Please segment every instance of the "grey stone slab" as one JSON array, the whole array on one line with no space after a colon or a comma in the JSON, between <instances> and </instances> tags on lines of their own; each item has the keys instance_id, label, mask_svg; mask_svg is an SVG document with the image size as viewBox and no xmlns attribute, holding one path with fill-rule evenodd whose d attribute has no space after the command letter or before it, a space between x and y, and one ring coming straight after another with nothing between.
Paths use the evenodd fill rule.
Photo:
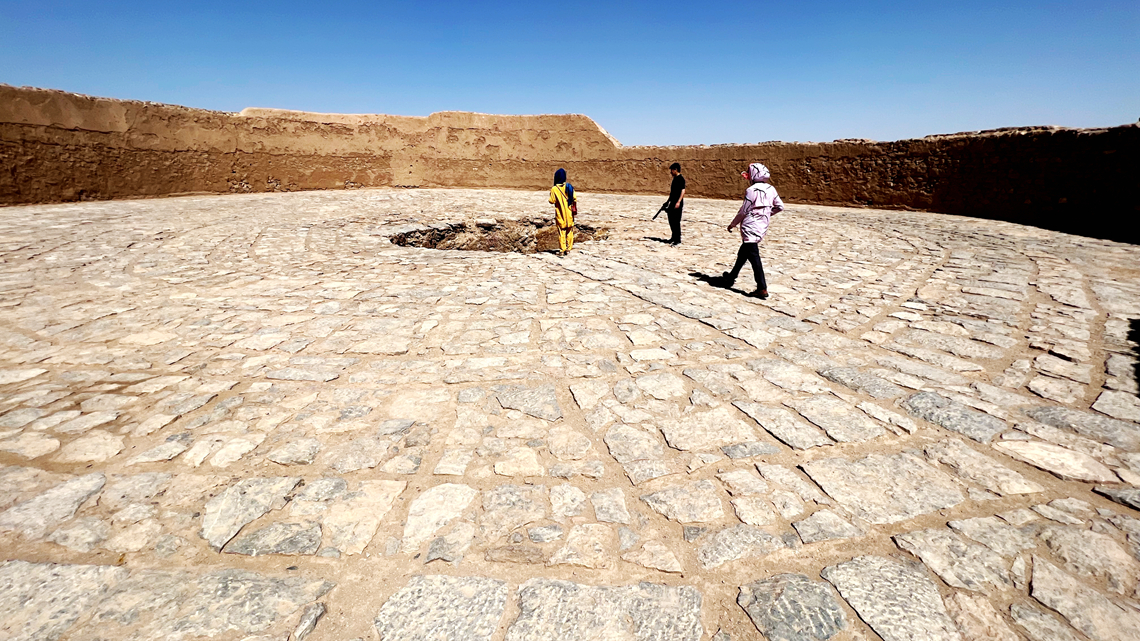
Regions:
<instances>
[{"instance_id":1,"label":"grey stone slab","mask_svg":"<svg viewBox=\"0 0 1140 641\"><path fill-rule=\"evenodd\" d=\"M780 451L777 447L769 443L755 441L751 442L741 443L721 447L721 451L731 459L749 458L759 456L775 454Z\"/></svg>"},{"instance_id":2,"label":"grey stone slab","mask_svg":"<svg viewBox=\"0 0 1140 641\"><path fill-rule=\"evenodd\" d=\"M302 641L315 630L316 625L326 612L327 608L324 603L319 602L310 604L306 606L292 636L293 641Z\"/></svg>"},{"instance_id":3,"label":"grey stone slab","mask_svg":"<svg viewBox=\"0 0 1140 641\"><path fill-rule=\"evenodd\" d=\"M228 633L243 638L258 633L276 631L277 638L285 638L296 621L293 614L326 594L335 585L327 581L296 576L280 578L244 570L225 569L199 574L184 571L135 570L128 579L119 582L68 637L72 639L113 639L125 641L142 641L146 639L167 639L175 641L218 637Z\"/></svg>"},{"instance_id":4,"label":"grey stone slab","mask_svg":"<svg viewBox=\"0 0 1140 641\"><path fill-rule=\"evenodd\" d=\"M546 543L560 539L564 532L563 526L555 524L550 525L528 528L528 537L532 542L539 543Z\"/></svg>"},{"instance_id":5,"label":"grey stone slab","mask_svg":"<svg viewBox=\"0 0 1140 641\"><path fill-rule=\"evenodd\" d=\"M563 413L558 403L555 389L553 385L545 385L537 387L514 387L498 388L496 396L503 408L519 410L531 416L549 421L555 421L563 417Z\"/></svg>"},{"instance_id":6,"label":"grey stone slab","mask_svg":"<svg viewBox=\"0 0 1140 641\"><path fill-rule=\"evenodd\" d=\"M986 489L1001 495L1012 495L1044 492L1044 487L1026 479L1020 474L991 458L972 449L958 439L949 439L925 446L925 452L929 459L943 464L950 468L962 479L976 484Z\"/></svg>"},{"instance_id":7,"label":"grey stone slab","mask_svg":"<svg viewBox=\"0 0 1140 641\"><path fill-rule=\"evenodd\" d=\"M814 581L802 574L781 574L740 587L736 603L745 610L756 627L769 641L823 641L834 636L847 627L843 611L827 584L820 581Z\"/></svg>"},{"instance_id":8,"label":"grey stone slab","mask_svg":"<svg viewBox=\"0 0 1140 641\"><path fill-rule=\"evenodd\" d=\"M313 462L321 447L320 441L313 438L303 438L289 441L276 448L265 457L269 460L282 465L307 465Z\"/></svg>"},{"instance_id":9,"label":"grey stone slab","mask_svg":"<svg viewBox=\"0 0 1140 641\"><path fill-rule=\"evenodd\" d=\"M1017 528L1007 524L996 517L990 516L955 521L951 521L947 524L956 531L990 548L1003 557L1015 557L1022 551L1036 547L1036 542Z\"/></svg>"},{"instance_id":10,"label":"grey stone slab","mask_svg":"<svg viewBox=\"0 0 1140 641\"><path fill-rule=\"evenodd\" d=\"M306 484L297 494L295 499L299 501L328 501L342 496L347 491L347 483L344 479L337 477L324 477Z\"/></svg>"},{"instance_id":11,"label":"grey stone slab","mask_svg":"<svg viewBox=\"0 0 1140 641\"><path fill-rule=\"evenodd\" d=\"M508 589L504 582L489 578L428 575L414 577L384 603L373 622L382 641L445 641L455 639L478 641L489 641L497 630L506 604Z\"/></svg>"},{"instance_id":12,"label":"grey stone slab","mask_svg":"<svg viewBox=\"0 0 1140 641\"><path fill-rule=\"evenodd\" d=\"M1054 616L1034 607L1019 603L1013 603L1010 609L1011 616L1014 622L1022 628L1028 638L1032 641L1080 641L1072 629Z\"/></svg>"},{"instance_id":13,"label":"grey stone slab","mask_svg":"<svg viewBox=\"0 0 1140 641\"><path fill-rule=\"evenodd\" d=\"M1140 511L1140 488L1127 486L1125 487L1109 487L1097 486L1094 491L1116 502L1136 510Z\"/></svg>"},{"instance_id":14,"label":"grey stone slab","mask_svg":"<svg viewBox=\"0 0 1140 641\"><path fill-rule=\"evenodd\" d=\"M841 595L870 627L885 641L960 641L961 637L956 626L947 613L938 589L928 576L919 569L883 557L861 556L846 562L826 568L821 573L824 578L835 586Z\"/></svg>"},{"instance_id":15,"label":"grey stone slab","mask_svg":"<svg viewBox=\"0 0 1140 641\"><path fill-rule=\"evenodd\" d=\"M786 547L783 540L756 526L743 524L724 529L708 536L697 552L697 557L703 568L712 569L734 560L758 557Z\"/></svg>"},{"instance_id":16,"label":"grey stone slab","mask_svg":"<svg viewBox=\"0 0 1140 641\"><path fill-rule=\"evenodd\" d=\"M251 556L258 556L270 554L285 555L314 555L321 546L321 529L318 523L274 523L249 533L233 539L223 548L223 552Z\"/></svg>"},{"instance_id":17,"label":"grey stone slab","mask_svg":"<svg viewBox=\"0 0 1140 641\"><path fill-rule=\"evenodd\" d=\"M944 600L949 614L956 623L964 638L991 641L1021 641L1021 637L1017 635L990 601L985 596L968 594L963 592L954 592Z\"/></svg>"},{"instance_id":18,"label":"grey stone slab","mask_svg":"<svg viewBox=\"0 0 1140 641\"><path fill-rule=\"evenodd\" d=\"M0 565L0 631L6 641L54 641L64 635L83 614L102 600L109 589L128 576L129 572L126 568L111 566L83 565L62 565L11 560Z\"/></svg>"},{"instance_id":19,"label":"grey stone slab","mask_svg":"<svg viewBox=\"0 0 1140 641\"><path fill-rule=\"evenodd\" d=\"M809 449L813 447L832 444L831 440L823 431L801 419L790 411L780 408L773 408L763 404L738 401L733 404L756 421L761 427L778 439L789 446L796 449Z\"/></svg>"},{"instance_id":20,"label":"grey stone slab","mask_svg":"<svg viewBox=\"0 0 1140 641\"><path fill-rule=\"evenodd\" d=\"M698 641L702 638L701 611L702 598L699 591L689 586L674 587L643 582L635 586L617 587L592 586L537 577L522 584L518 592L519 614L507 630L506 641L530 641L536 639L557 638L566 641L593 641L599 639L620 639L632 641Z\"/></svg>"},{"instance_id":21,"label":"grey stone slab","mask_svg":"<svg viewBox=\"0 0 1140 641\"><path fill-rule=\"evenodd\" d=\"M679 485L669 486L657 492L641 496L641 500L645 502L653 509L668 518L683 524L715 521L724 515L722 497L712 482L707 480L703 480Z\"/></svg>"},{"instance_id":22,"label":"grey stone slab","mask_svg":"<svg viewBox=\"0 0 1140 641\"><path fill-rule=\"evenodd\" d=\"M1031 595L1045 606L1060 613L1073 627L1095 641L1133 641L1140 637L1140 612L1123 608L1040 557L1034 556Z\"/></svg>"},{"instance_id":23,"label":"grey stone slab","mask_svg":"<svg viewBox=\"0 0 1140 641\"><path fill-rule=\"evenodd\" d=\"M987 443L996 435L1008 429L1008 425L1000 419L971 409L961 404L946 398L934 392L921 392L910 397L903 403L903 407L911 414L947 429L964 435L979 442Z\"/></svg>"},{"instance_id":24,"label":"grey stone slab","mask_svg":"<svg viewBox=\"0 0 1140 641\"><path fill-rule=\"evenodd\" d=\"M604 440L613 458L623 464L633 461L642 460L660 459L664 454L664 447L655 436L642 429L622 424L617 424L610 428L605 435Z\"/></svg>"},{"instance_id":25,"label":"grey stone slab","mask_svg":"<svg viewBox=\"0 0 1140 641\"><path fill-rule=\"evenodd\" d=\"M82 504L100 491L105 483L105 476L99 472L70 479L53 487L34 497L13 506L0 514L0 531L14 531L27 540L38 540L72 517Z\"/></svg>"},{"instance_id":26,"label":"grey stone slab","mask_svg":"<svg viewBox=\"0 0 1140 641\"><path fill-rule=\"evenodd\" d=\"M625 495L621 488L610 488L610 489L594 492L591 497L595 512L596 519L601 522L629 524L631 518L625 502Z\"/></svg>"},{"instance_id":27,"label":"grey stone slab","mask_svg":"<svg viewBox=\"0 0 1140 641\"><path fill-rule=\"evenodd\" d=\"M588 523L574 526L567 535L565 544L551 556L548 565L573 565L597 569L612 567L614 562L613 550L615 547L616 539L613 529L609 526L597 523Z\"/></svg>"},{"instance_id":28,"label":"grey stone slab","mask_svg":"<svg viewBox=\"0 0 1140 641\"><path fill-rule=\"evenodd\" d=\"M1002 558L989 548L968 542L947 528L933 528L900 534L893 537L899 547L919 557L925 564L950 586L977 591L1011 588L1012 583Z\"/></svg>"},{"instance_id":29,"label":"grey stone slab","mask_svg":"<svg viewBox=\"0 0 1140 641\"><path fill-rule=\"evenodd\" d=\"M241 481L227 488L205 504L200 534L217 552L227 543L247 524L274 509L284 506L284 497L302 480L298 477L256 477Z\"/></svg>"},{"instance_id":30,"label":"grey stone slab","mask_svg":"<svg viewBox=\"0 0 1140 641\"><path fill-rule=\"evenodd\" d=\"M833 511L828 509L824 509L816 512L805 519L792 523L804 544L808 544L823 541L863 536L864 532L861 529L845 520Z\"/></svg>"},{"instance_id":31,"label":"grey stone slab","mask_svg":"<svg viewBox=\"0 0 1140 641\"><path fill-rule=\"evenodd\" d=\"M424 491L411 503L405 523L401 547L404 552L416 554L422 544L432 539L439 530L458 517L465 511L479 493L476 489L466 485L446 483L435 486Z\"/></svg>"},{"instance_id":32,"label":"grey stone slab","mask_svg":"<svg viewBox=\"0 0 1140 641\"><path fill-rule=\"evenodd\" d=\"M720 407L707 412L687 414L680 418L662 421L661 428L668 444L675 449L690 451L711 451L727 445L756 441L756 435L754 430L737 417L735 413L726 408Z\"/></svg>"},{"instance_id":33,"label":"grey stone slab","mask_svg":"<svg viewBox=\"0 0 1140 641\"><path fill-rule=\"evenodd\" d=\"M502 485L482 493L482 500L484 512L481 522L488 540L492 540L505 535L520 527L542 520L547 515L545 491L544 486L528 486Z\"/></svg>"},{"instance_id":34,"label":"grey stone slab","mask_svg":"<svg viewBox=\"0 0 1140 641\"><path fill-rule=\"evenodd\" d=\"M1026 414L1039 422L1080 434L1096 441L1129 451L1140 451L1140 426L1130 423L1092 413L1054 406L1046 406L1025 410Z\"/></svg>"},{"instance_id":35,"label":"grey stone slab","mask_svg":"<svg viewBox=\"0 0 1140 641\"><path fill-rule=\"evenodd\" d=\"M859 517L874 524L894 523L956 505L965 499L958 485L946 474L929 466L913 455L901 453L889 456L875 454L855 461L837 458L812 461L801 466L807 474L829 494Z\"/></svg>"},{"instance_id":36,"label":"grey stone slab","mask_svg":"<svg viewBox=\"0 0 1140 641\"><path fill-rule=\"evenodd\" d=\"M1056 444L1034 441L1003 440L994 444L994 448L1017 459L1038 467L1066 480L1077 480L1093 482L1115 482L1118 478L1109 468L1087 454L1071 450Z\"/></svg>"},{"instance_id":37,"label":"grey stone slab","mask_svg":"<svg viewBox=\"0 0 1140 641\"><path fill-rule=\"evenodd\" d=\"M847 403L833 396L818 395L786 402L807 419L827 432L828 436L839 442L858 442L873 439L885 433L884 429L877 422Z\"/></svg>"},{"instance_id":38,"label":"grey stone slab","mask_svg":"<svg viewBox=\"0 0 1140 641\"><path fill-rule=\"evenodd\" d=\"M623 468L627 476L635 486L652 479L681 472L681 466L677 461L669 460L638 460L623 464Z\"/></svg>"},{"instance_id":39,"label":"grey stone slab","mask_svg":"<svg viewBox=\"0 0 1140 641\"><path fill-rule=\"evenodd\" d=\"M767 494L770 490L770 486L763 480L747 470L733 470L717 474L717 478L725 484L731 494L735 496L752 494L757 495Z\"/></svg>"},{"instance_id":40,"label":"grey stone slab","mask_svg":"<svg viewBox=\"0 0 1140 641\"><path fill-rule=\"evenodd\" d=\"M877 399L889 399L901 396L906 393L904 389L875 375L863 372L855 368L846 367L822 369L819 373L823 377L857 391L863 392Z\"/></svg>"},{"instance_id":41,"label":"grey stone slab","mask_svg":"<svg viewBox=\"0 0 1140 641\"><path fill-rule=\"evenodd\" d=\"M790 489L804 501L813 501L820 504L829 504L830 502L816 486L805 480L791 469L779 465L758 463L754 466L764 479L770 482L778 484Z\"/></svg>"},{"instance_id":42,"label":"grey stone slab","mask_svg":"<svg viewBox=\"0 0 1140 641\"><path fill-rule=\"evenodd\" d=\"M82 553L90 552L107 539L111 532L110 525L107 521L94 517L83 517L74 520L69 526L56 530L48 537L48 541Z\"/></svg>"},{"instance_id":43,"label":"grey stone slab","mask_svg":"<svg viewBox=\"0 0 1140 641\"><path fill-rule=\"evenodd\" d=\"M442 536L434 538L431 542L425 560L425 564L434 560L443 560L450 563L456 563L461 560L473 542L476 530L474 525L468 522L459 522L451 528L451 530Z\"/></svg>"},{"instance_id":44,"label":"grey stone slab","mask_svg":"<svg viewBox=\"0 0 1140 641\"><path fill-rule=\"evenodd\" d=\"M1127 596L1132 595L1140 578L1140 564L1112 537L1099 532L1063 526L1049 526L1042 529L1038 535L1057 560L1061 561L1065 569L1081 576L1107 580L1108 590Z\"/></svg>"}]
</instances>

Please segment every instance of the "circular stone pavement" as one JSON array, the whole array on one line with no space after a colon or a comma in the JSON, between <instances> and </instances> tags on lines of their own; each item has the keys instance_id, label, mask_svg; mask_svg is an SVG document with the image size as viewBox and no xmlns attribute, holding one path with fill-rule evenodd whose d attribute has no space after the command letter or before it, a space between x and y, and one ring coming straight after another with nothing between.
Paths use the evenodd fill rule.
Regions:
<instances>
[{"instance_id":1,"label":"circular stone pavement","mask_svg":"<svg viewBox=\"0 0 1140 641\"><path fill-rule=\"evenodd\" d=\"M1140 411L1134 351L1140 308L1140 248L1003 223L942 215L793 205L777 217L762 249L771 299L749 299L747 266L735 291L709 286L734 257L739 237L725 230L737 203L689 199L682 246L670 247L665 220L649 221L661 197L582 194L579 221L610 229L608 240L579 244L568 257L397 247L388 237L422 228L548 217L545 191L369 190L175 198L0 209L0 618L5 639L509 639L870 639L1004 639L1140 639Z\"/></svg>"}]
</instances>

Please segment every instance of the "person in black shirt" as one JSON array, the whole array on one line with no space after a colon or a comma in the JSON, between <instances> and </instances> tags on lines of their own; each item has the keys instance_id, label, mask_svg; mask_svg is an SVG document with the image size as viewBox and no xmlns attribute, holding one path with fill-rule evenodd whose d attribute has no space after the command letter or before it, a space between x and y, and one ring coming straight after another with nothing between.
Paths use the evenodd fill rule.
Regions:
<instances>
[{"instance_id":1,"label":"person in black shirt","mask_svg":"<svg viewBox=\"0 0 1140 641\"><path fill-rule=\"evenodd\" d=\"M673 177L670 190L669 205L666 209L671 232L670 244L675 246L681 244L681 222L686 186L686 180L681 174L681 165L675 162L670 167L670 173Z\"/></svg>"}]
</instances>

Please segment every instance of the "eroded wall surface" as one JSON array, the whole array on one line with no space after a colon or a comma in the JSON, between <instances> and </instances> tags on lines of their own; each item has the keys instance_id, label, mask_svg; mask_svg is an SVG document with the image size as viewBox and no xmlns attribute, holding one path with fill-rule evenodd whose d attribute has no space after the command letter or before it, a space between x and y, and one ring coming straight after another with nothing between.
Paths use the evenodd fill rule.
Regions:
<instances>
[{"instance_id":1,"label":"eroded wall surface","mask_svg":"<svg viewBox=\"0 0 1140 641\"><path fill-rule=\"evenodd\" d=\"M191 192L229 193L390 186L431 187L546 188L556 167L566 167L575 186L583 192L666 193L669 163L682 162L692 196L738 198L746 186L737 174L750 161L764 161L773 171L773 182L787 201L924 210L1005 220L1086 235L1140 243L1140 235L1129 227L1140 211L1136 177L1140 171L1140 126L1088 130L1041 127L934 136L893 142L851 141L672 147L622 146L587 116L575 115L508 116L443 111L426 117L320 114L249 108L237 114L160 104L89 97L57 91L0 85L0 205L168 195Z\"/></svg>"}]
</instances>

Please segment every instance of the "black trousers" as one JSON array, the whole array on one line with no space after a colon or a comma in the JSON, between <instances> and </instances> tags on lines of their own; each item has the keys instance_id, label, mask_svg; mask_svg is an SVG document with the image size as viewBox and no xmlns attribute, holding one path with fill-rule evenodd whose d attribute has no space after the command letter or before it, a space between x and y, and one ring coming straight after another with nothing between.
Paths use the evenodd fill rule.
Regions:
<instances>
[{"instance_id":1,"label":"black trousers","mask_svg":"<svg viewBox=\"0 0 1140 641\"><path fill-rule=\"evenodd\" d=\"M680 207L674 208L669 208L666 210L671 231L670 243L681 243L681 221L683 209L683 203Z\"/></svg>"},{"instance_id":2,"label":"black trousers","mask_svg":"<svg viewBox=\"0 0 1140 641\"><path fill-rule=\"evenodd\" d=\"M728 277L729 282L735 282L735 281L746 261L751 263L754 273L757 289L766 291L766 281L761 260L758 249L758 243L742 243L738 251L736 262Z\"/></svg>"}]
</instances>

